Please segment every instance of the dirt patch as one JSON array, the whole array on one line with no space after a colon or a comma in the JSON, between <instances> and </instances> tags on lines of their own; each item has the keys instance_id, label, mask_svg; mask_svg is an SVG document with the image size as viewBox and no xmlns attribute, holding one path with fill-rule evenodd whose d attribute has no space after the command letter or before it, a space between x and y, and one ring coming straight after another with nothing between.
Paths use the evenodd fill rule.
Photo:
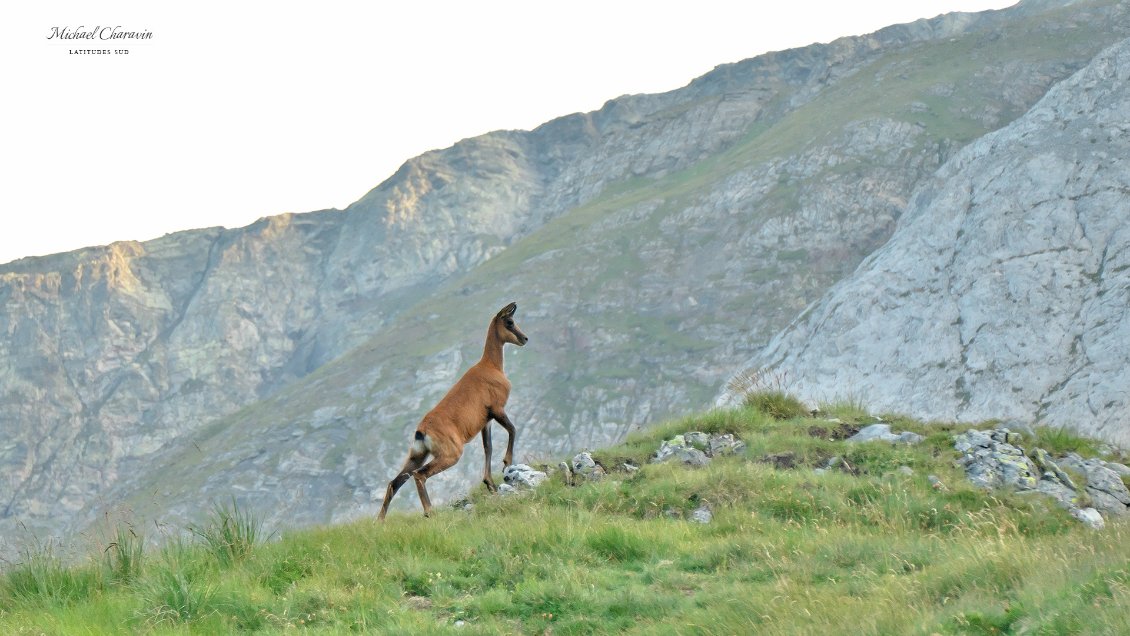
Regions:
<instances>
[{"instance_id":1,"label":"dirt patch","mask_svg":"<svg viewBox=\"0 0 1130 636\"><path fill-rule=\"evenodd\" d=\"M618 457L594 459L598 465L607 472L629 473L633 473L639 470L640 466L637 464L635 459L629 457L617 456Z\"/></svg>"},{"instance_id":2,"label":"dirt patch","mask_svg":"<svg viewBox=\"0 0 1130 636\"><path fill-rule=\"evenodd\" d=\"M781 453L766 455L759 459L759 462L773 465L774 468L783 470L795 468L797 461L796 454L790 451Z\"/></svg>"},{"instance_id":3,"label":"dirt patch","mask_svg":"<svg viewBox=\"0 0 1130 636\"><path fill-rule=\"evenodd\" d=\"M810 437L834 441L839 441L849 438L859 432L860 427L846 422L841 422L836 427L831 429L821 426L815 425L808 428L807 433Z\"/></svg>"},{"instance_id":4,"label":"dirt patch","mask_svg":"<svg viewBox=\"0 0 1130 636\"><path fill-rule=\"evenodd\" d=\"M843 440L851 437L858 433L861 429L861 427L844 422L839 424L836 429L830 432L830 436L829 439L836 441Z\"/></svg>"}]
</instances>

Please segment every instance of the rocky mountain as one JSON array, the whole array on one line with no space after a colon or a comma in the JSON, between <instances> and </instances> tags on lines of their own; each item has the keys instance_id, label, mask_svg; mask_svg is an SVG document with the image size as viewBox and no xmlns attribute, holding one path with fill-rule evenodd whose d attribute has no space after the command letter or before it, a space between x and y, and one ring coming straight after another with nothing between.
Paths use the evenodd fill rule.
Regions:
<instances>
[{"instance_id":1,"label":"rocky mountain","mask_svg":"<svg viewBox=\"0 0 1130 636\"><path fill-rule=\"evenodd\" d=\"M911 195L963 146L1016 119L1105 47L1130 35L1130 16L1121 2L1027 3L1006 11L950 15L722 66L675 92L615 98L597 112L569 115L530 131L495 132L417 157L348 209L266 218L246 228L195 230L143 243L121 243L0 266L0 497L0 535L81 529L109 510L124 508L139 516L191 518L210 501L234 495L264 510L269 522L316 523L372 512L417 420L479 354L487 320L505 302L518 301L518 320L532 342L508 358L519 459L608 443L636 427L707 404L730 371L889 238ZM435 481L435 494L465 491L482 458L472 449L457 468Z\"/></svg>"},{"instance_id":2,"label":"rocky mountain","mask_svg":"<svg viewBox=\"0 0 1130 636\"><path fill-rule=\"evenodd\" d=\"M1010 125L965 147L917 191L890 241L773 340L748 366L793 377L800 393L821 401L864 395L875 407L934 419L974 421L992 418L1012 418L1071 428L1130 446L1130 270L1130 41L1125 40L1101 53L1086 67L1051 90L1032 110Z\"/></svg>"}]
</instances>

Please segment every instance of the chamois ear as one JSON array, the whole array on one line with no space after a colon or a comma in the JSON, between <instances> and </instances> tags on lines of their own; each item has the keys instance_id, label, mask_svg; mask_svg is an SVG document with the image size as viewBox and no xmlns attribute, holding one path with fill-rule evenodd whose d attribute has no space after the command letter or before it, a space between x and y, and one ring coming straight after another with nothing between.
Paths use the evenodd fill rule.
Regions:
<instances>
[{"instance_id":1,"label":"chamois ear","mask_svg":"<svg viewBox=\"0 0 1130 636\"><path fill-rule=\"evenodd\" d=\"M515 302L512 302L499 311L496 317L505 317L512 316L515 312L517 306Z\"/></svg>"}]
</instances>

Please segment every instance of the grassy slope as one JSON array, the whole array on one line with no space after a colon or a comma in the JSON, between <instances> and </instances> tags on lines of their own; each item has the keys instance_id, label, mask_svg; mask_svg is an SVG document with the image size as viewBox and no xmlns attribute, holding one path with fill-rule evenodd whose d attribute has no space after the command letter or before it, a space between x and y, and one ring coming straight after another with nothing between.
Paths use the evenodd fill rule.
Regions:
<instances>
[{"instance_id":1,"label":"grassy slope","mask_svg":"<svg viewBox=\"0 0 1130 636\"><path fill-rule=\"evenodd\" d=\"M666 463L572 488L556 481L520 498L476 495L474 511L444 510L428 521L415 513L393 515L384 526L371 521L290 533L255 548L248 557L230 564L200 546L176 542L145 556L139 568L115 575L98 560L66 571L41 552L34 566L12 569L0 583L0 633L276 633L298 628L314 633L732 633L993 633L1022 630L1043 633L1130 633L1130 571L1124 547L1130 535L1124 523L1095 533L1040 498L982 492L968 485L954 467L949 427L894 420L895 428L921 431L928 440L915 448L876 443L850 446L831 439L843 425L808 419L775 421L754 410L736 409L668 423L595 454L608 467L630 458L642 464L662 439L685 430L735 432L750 445L742 456L717 459L701 470ZM714 522L702 526L668 515L671 510L687 513L705 502L714 509ZM816 475L810 466L839 454L857 471ZM761 458L791 452L798 467L780 470ZM847 423L871 421L856 409L832 409ZM1048 442L1087 450L1087 445L1059 434ZM926 478L940 476L949 489L935 491ZM896 472L901 465L913 468L913 476Z\"/></svg>"}]
</instances>

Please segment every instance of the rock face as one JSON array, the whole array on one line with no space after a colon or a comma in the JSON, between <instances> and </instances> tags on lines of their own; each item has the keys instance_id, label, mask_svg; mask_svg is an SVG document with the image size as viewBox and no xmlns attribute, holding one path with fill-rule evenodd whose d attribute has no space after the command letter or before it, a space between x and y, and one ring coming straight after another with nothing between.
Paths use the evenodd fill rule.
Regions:
<instances>
[{"instance_id":1,"label":"rock face","mask_svg":"<svg viewBox=\"0 0 1130 636\"><path fill-rule=\"evenodd\" d=\"M817 401L865 395L871 407L927 419L972 421L1017 418L1068 428L1130 446L1130 365L1130 219L1126 204L1130 186L1130 42L1122 42L1101 53L1084 69L1054 88L1022 119L965 147L916 193L890 241L862 263L854 275L832 289L750 361L749 367L774 369L796 379L798 392Z\"/></svg>"},{"instance_id":2,"label":"rock face","mask_svg":"<svg viewBox=\"0 0 1130 636\"><path fill-rule=\"evenodd\" d=\"M951 15L719 67L676 92L613 99L599 111L560 118L529 132L496 132L417 157L347 210L266 218L242 230L209 229L0 265L0 537L19 543L19 526L37 533L82 529L111 508L174 521L195 518L213 501L235 496L260 510L269 525L324 523L374 513L391 472L400 466L415 423L479 355L486 321L504 303L515 300L532 345L507 355L519 456L560 453L615 441L630 429L708 403L723 376L887 239L914 189L965 144L1021 115L1049 89L1130 31L1123 3L1077 2L1065 7L1043 2L981 15ZM461 463L435 480L436 503L477 483L482 451L472 446Z\"/></svg>"}]
</instances>

